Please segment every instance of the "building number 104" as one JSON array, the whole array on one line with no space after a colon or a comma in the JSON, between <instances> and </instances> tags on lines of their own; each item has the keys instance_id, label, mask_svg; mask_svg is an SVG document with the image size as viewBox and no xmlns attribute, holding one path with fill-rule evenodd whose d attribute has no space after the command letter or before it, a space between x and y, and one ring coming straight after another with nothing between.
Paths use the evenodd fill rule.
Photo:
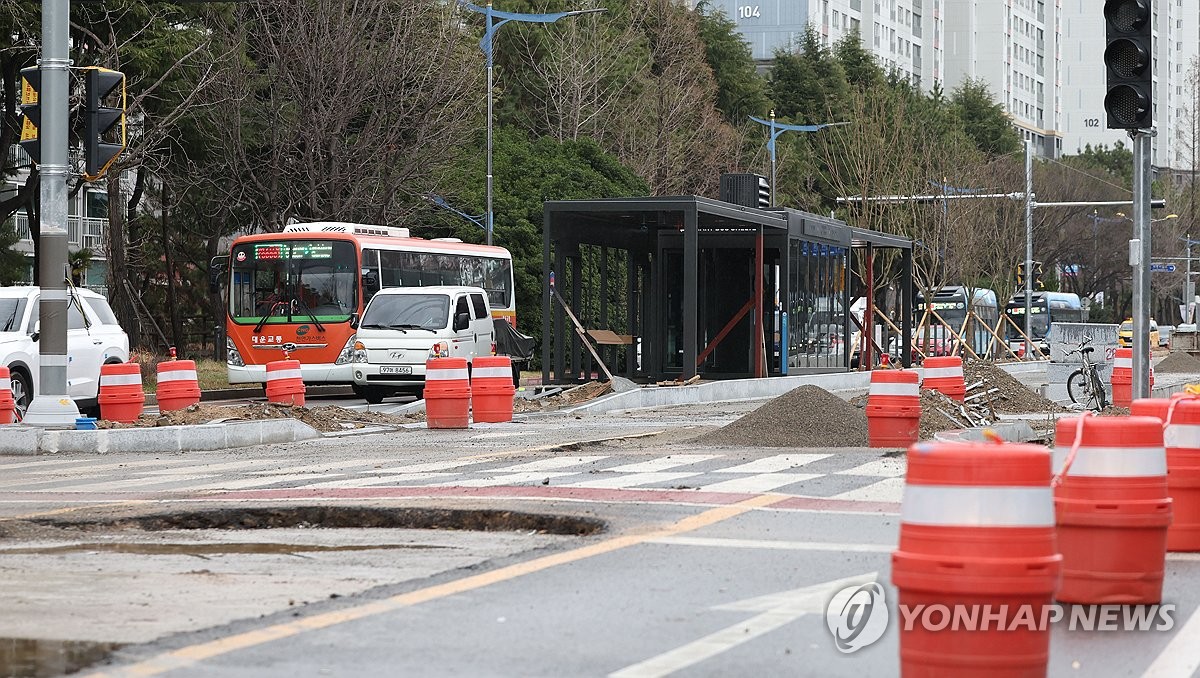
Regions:
<instances>
[{"instance_id":1,"label":"building number 104","mask_svg":"<svg viewBox=\"0 0 1200 678\"><path fill-rule=\"evenodd\" d=\"M752 6L738 6L738 18L742 19L751 18L756 18L761 16L760 11L760 7L756 5Z\"/></svg>"}]
</instances>

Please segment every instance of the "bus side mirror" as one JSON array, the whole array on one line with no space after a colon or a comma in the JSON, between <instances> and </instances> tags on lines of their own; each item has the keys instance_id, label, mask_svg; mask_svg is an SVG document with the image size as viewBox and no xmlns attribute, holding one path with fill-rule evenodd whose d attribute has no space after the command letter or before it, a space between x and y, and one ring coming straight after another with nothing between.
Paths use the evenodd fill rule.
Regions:
<instances>
[{"instance_id":1,"label":"bus side mirror","mask_svg":"<svg viewBox=\"0 0 1200 678\"><path fill-rule=\"evenodd\" d=\"M362 273L363 285L367 288L378 288L379 280L378 274L373 270L367 269L363 269Z\"/></svg>"},{"instance_id":2,"label":"bus side mirror","mask_svg":"<svg viewBox=\"0 0 1200 678\"><path fill-rule=\"evenodd\" d=\"M350 318L350 327L353 329L357 329L359 326L359 317L357 313L353 313Z\"/></svg>"},{"instance_id":3,"label":"bus side mirror","mask_svg":"<svg viewBox=\"0 0 1200 678\"><path fill-rule=\"evenodd\" d=\"M210 261L209 274L209 292L215 294L220 292L220 283L223 275L228 269L229 258L227 254L213 257Z\"/></svg>"}]
</instances>

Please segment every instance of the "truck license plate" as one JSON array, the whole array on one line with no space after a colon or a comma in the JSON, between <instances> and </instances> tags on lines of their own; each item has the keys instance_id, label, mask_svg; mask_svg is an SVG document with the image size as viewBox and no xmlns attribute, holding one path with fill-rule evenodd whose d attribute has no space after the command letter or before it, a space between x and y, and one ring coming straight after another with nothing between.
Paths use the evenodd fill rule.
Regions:
<instances>
[{"instance_id":1,"label":"truck license plate","mask_svg":"<svg viewBox=\"0 0 1200 678\"><path fill-rule=\"evenodd\" d=\"M380 366L380 374L401 375L408 375L412 374L412 366Z\"/></svg>"}]
</instances>

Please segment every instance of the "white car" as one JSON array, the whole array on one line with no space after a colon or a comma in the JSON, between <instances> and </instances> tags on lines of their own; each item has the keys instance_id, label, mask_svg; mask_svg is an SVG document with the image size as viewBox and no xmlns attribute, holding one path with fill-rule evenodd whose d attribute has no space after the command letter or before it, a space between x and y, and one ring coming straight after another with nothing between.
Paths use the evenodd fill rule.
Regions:
<instances>
[{"instance_id":1,"label":"white car","mask_svg":"<svg viewBox=\"0 0 1200 678\"><path fill-rule=\"evenodd\" d=\"M376 404L394 393L411 393L420 398L423 394L426 361L433 357L464 357L470 365L476 356L491 356L495 351L494 328L486 293L481 288L456 286L386 288L376 293L369 302L357 327L354 360L354 391L369 403Z\"/></svg>"},{"instance_id":2,"label":"white car","mask_svg":"<svg viewBox=\"0 0 1200 678\"><path fill-rule=\"evenodd\" d=\"M67 320L67 387L68 393L82 410L95 410L101 364L127 362L129 355L128 337L120 326L105 297L93 291L76 288L69 293ZM0 287L0 364L9 367L13 396L22 419L31 399L39 392L40 368L38 342L40 337L39 308L39 288L28 286Z\"/></svg>"}]
</instances>

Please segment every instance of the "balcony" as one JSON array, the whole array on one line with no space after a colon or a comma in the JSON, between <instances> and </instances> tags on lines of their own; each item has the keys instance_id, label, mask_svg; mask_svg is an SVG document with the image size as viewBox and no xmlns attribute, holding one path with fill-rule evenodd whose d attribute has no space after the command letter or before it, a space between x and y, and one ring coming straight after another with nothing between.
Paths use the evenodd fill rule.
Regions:
<instances>
[{"instance_id":1,"label":"balcony","mask_svg":"<svg viewBox=\"0 0 1200 678\"><path fill-rule=\"evenodd\" d=\"M109 220L97 218L88 218L71 215L68 219L68 246L75 249L86 248L90 249L96 257L104 258L104 232ZM14 227L18 235L18 240L31 241L28 217L24 212L18 212L12 218Z\"/></svg>"}]
</instances>

